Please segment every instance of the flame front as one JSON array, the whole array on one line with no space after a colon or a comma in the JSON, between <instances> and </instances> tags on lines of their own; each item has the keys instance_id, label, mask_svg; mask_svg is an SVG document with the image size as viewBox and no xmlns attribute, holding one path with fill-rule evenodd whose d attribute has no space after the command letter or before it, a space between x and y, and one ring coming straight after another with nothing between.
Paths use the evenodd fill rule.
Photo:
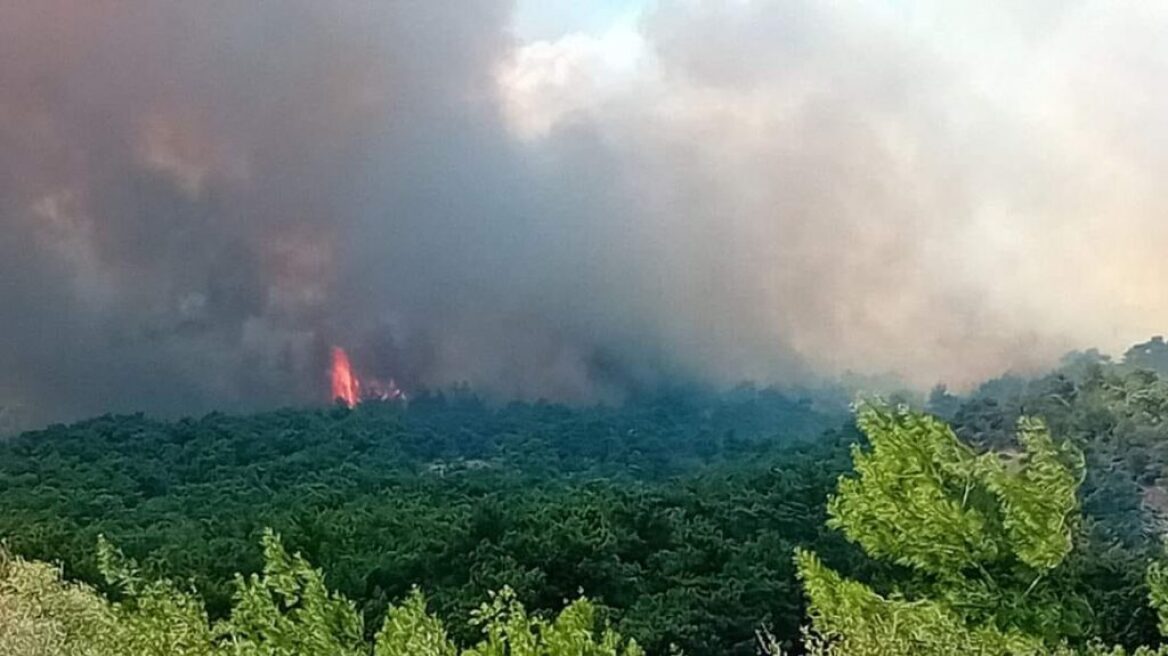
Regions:
<instances>
[{"instance_id":1,"label":"flame front","mask_svg":"<svg viewBox=\"0 0 1168 656\"><path fill-rule=\"evenodd\" d=\"M392 378L385 380L367 378L364 385L353 369L349 356L343 348L334 346L331 352L330 380L331 384L331 397L334 402L339 400L351 408L364 400L383 401L408 401L407 396Z\"/></svg>"},{"instance_id":2,"label":"flame front","mask_svg":"<svg viewBox=\"0 0 1168 656\"><path fill-rule=\"evenodd\" d=\"M351 408L355 406L360 400L360 382L353 373L349 358L344 349L334 346L331 353L331 367L330 371L332 399L341 401Z\"/></svg>"}]
</instances>

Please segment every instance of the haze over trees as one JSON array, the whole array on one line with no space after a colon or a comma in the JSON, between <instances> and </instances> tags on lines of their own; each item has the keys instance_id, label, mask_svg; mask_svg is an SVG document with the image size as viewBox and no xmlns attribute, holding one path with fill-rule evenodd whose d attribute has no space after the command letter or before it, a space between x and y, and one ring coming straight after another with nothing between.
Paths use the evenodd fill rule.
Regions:
<instances>
[{"instance_id":1,"label":"haze over trees","mask_svg":"<svg viewBox=\"0 0 1168 656\"><path fill-rule=\"evenodd\" d=\"M180 653L201 654L369 653L382 654L666 654L675 645L693 655L811 650L822 654L1146 654L1159 648L1168 591L1160 562L1166 514L1168 385L1149 366L1158 347L1155 339L1115 363L1091 351L1067 358L1060 368L1039 378L1002 377L962 397L939 388L922 401L933 414L880 405L862 405L853 425L835 395L802 398L746 387L723 394L677 392L637 398L622 407L569 408L546 404L486 405L466 391L422 396L411 402L160 422L139 415L106 417L32 433L0 445L0 530L6 554L0 569L0 654L66 654Z\"/></svg>"}]
</instances>

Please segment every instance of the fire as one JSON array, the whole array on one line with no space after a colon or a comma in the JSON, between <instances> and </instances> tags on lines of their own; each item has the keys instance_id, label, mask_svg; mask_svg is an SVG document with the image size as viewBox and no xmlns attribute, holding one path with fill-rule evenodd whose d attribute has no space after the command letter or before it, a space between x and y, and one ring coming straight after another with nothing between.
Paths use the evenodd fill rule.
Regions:
<instances>
[{"instance_id":1,"label":"fire","mask_svg":"<svg viewBox=\"0 0 1168 656\"><path fill-rule=\"evenodd\" d=\"M354 376L349 358L344 349L334 346L331 353L331 367L330 371L332 399L342 401L349 407L355 406L360 400L360 384L358 379Z\"/></svg>"},{"instance_id":2,"label":"fire","mask_svg":"<svg viewBox=\"0 0 1168 656\"><path fill-rule=\"evenodd\" d=\"M389 401L394 400L405 400L406 396L393 379L386 381L370 378L366 380L363 387L361 379L355 374L348 355L342 347L333 346L331 353L330 377L332 400L339 400L351 408L365 400Z\"/></svg>"}]
</instances>

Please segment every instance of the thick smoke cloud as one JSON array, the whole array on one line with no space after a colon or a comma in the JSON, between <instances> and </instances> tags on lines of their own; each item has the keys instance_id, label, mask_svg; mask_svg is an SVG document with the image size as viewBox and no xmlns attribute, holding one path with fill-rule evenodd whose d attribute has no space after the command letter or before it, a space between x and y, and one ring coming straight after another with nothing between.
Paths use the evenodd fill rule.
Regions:
<instances>
[{"instance_id":1,"label":"thick smoke cloud","mask_svg":"<svg viewBox=\"0 0 1168 656\"><path fill-rule=\"evenodd\" d=\"M791 382L848 371L896 372L915 384L966 383L1004 370L1041 367L1069 348L1097 345L1109 349L1162 330L1168 314L1163 292L1168 196L1156 178L1165 160L1168 52L1161 39L1168 11L1152 3L863 2L668 0L649 6L635 25L526 43L511 33L516 7L491 0L453 2L42 0L0 3L0 404L38 422L116 410L180 413L323 401L328 345L345 345L368 375L393 376L409 388L465 381L499 398L617 399L629 389L678 378L724 384L744 379Z\"/></svg>"}]
</instances>

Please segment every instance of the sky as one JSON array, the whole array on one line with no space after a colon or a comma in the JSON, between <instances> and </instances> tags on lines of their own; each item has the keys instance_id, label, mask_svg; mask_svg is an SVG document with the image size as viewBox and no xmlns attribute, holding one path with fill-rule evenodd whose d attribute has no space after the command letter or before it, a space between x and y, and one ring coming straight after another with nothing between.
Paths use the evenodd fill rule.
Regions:
<instances>
[{"instance_id":1,"label":"sky","mask_svg":"<svg viewBox=\"0 0 1168 656\"><path fill-rule=\"evenodd\" d=\"M960 390L1007 371L1040 371L1074 348L1114 353L1165 330L1168 191L1158 178L1168 156L1168 6L1158 2L955 0L643 0L467 0L452 2L152 0L0 2L0 422L31 424L137 410L166 415L327 403L330 348L345 348L362 377L394 380L407 391L466 382L490 398L615 403L633 391L677 382L807 384L849 374L894 375L922 390L940 381Z\"/></svg>"},{"instance_id":2,"label":"sky","mask_svg":"<svg viewBox=\"0 0 1168 656\"><path fill-rule=\"evenodd\" d=\"M575 33L604 34L620 23L631 20L637 20L650 3L646 0L594 0L583 2L576 0L520 0L515 6L512 29L519 38L526 42L545 40L556 40L566 35Z\"/></svg>"}]
</instances>

